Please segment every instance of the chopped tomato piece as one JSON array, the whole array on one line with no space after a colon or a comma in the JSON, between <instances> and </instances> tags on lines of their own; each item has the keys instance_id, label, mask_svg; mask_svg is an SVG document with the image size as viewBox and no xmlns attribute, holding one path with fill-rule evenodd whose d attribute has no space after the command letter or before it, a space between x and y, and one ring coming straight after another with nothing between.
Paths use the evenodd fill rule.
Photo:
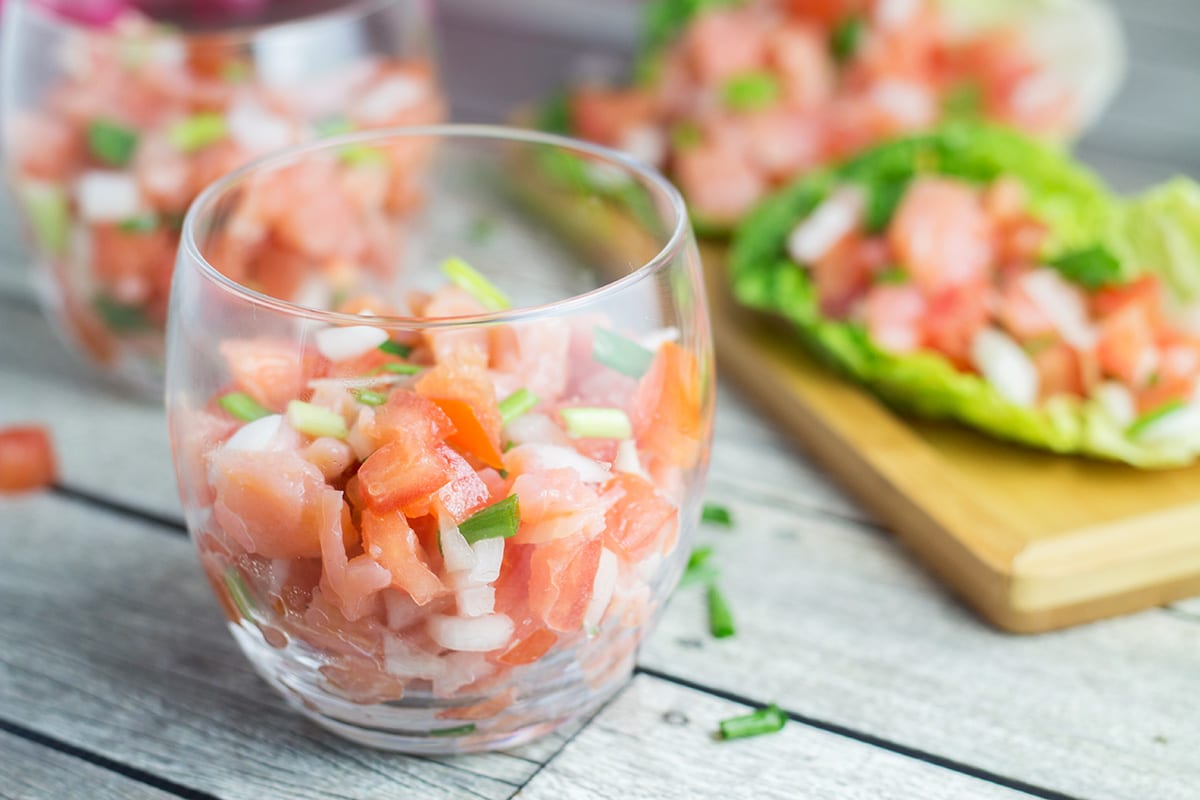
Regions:
<instances>
[{"instance_id":1,"label":"chopped tomato piece","mask_svg":"<svg viewBox=\"0 0 1200 800\"><path fill-rule=\"evenodd\" d=\"M226 360L235 385L252 396L259 403L272 410L282 412L290 400L305 396L308 381L314 371L314 361L305 358L294 344L270 339L244 339L223 341L219 350Z\"/></svg>"},{"instance_id":2,"label":"chopped tomato piece","mask_svg":"<svg viewBox=\"0 0 1200 800\"><path fill-rule=\"evenodd\" d=\"M536 629L525 637L515 640L494 659L499 662L511 666L517 666L534 662L543 656L557 640L558 636L547 628L542 627Z\"/></svg>"},{"instance_id":3,"label":"chopped tomato piece","mask_svg":"<svg viewBox=\"0 0 1200 800\"><path fill-rule=\"evenodd\" d=\"M0 430L0 492L24 491L40 488L53 483L57 473L56 462L50 437L44 428L33 426L7 428Z\"/></svg>"},{"instance_id":4,"label":"chopped tomato piece","mask_svg":"<svg viewBox=\"0 0 1200 800\"><path fill-rule=\"evenodd\" d=\"M395 510L407 505L426 500L449 481L453 474L451 465L441 451L428 449L420 443L401 438L383 445L364 461L358 472L359 487L368 508L378 512Z\"/></svg>"},{"instance_id":5,"label":"chopped tomato piece","mask_svg":"<svg viewBox=\"0 0 1200 800\"><path fill-rule=\"evenodd\" d=\"M429 558L415 533L401 514L397 512L378 513L367 509L363 514L363 540L365 553L386 569L391 574L391 585L408 593L418 605L425 605L443 591L442 583L429 567Z\"/></svg>"},{"instance_id":6,"label":"chopped tomato piece","mask_svg":"<svg viewBox=\"0 0 1200 800\"><path fill-rule=\"evenodd\" d=\"M475 457L488 466L498 469L503 468L503 461L498 446L499 434L486 430L476 414L473 406L466 401L452 398L433 398L433 401L453 423L455 432L448 437L447 442L461 451Z\"/></svg>"},{"instance_id":7,"label":"chopped tomato piece","mask_svg":"<svg viewBox=\"0 0 1200 800\"><path fill-rule=\"evenodd\" d=\"M529 595L531 608L552 631L573 632L580 629L592 594L593 585L599 564L602 547L600 538L589 539L578 535L552 541L538 546L532 554L530 565Z\"/></svg>"},{"instance_id":8,"label":"chopped tomato piece","mask_svg":"<svg viewBox=\"0 0 1200 800\"><path fill-rule=\"evenodd\" d=\"M434 401L456 426L456 433L448 438L449 442L495 468L503 467L499 457L502 422L495 391L486 370L469 365L451 367L442 365L429 370L421 376L415 387L417 393ZM444 401L460 401L448 403Z\"/></svg>"},{"instance_id":9,"label":"chopped tomato piece","mask_svg":"<svg viewBox=\"0 0 1200 800\"><path fill-rule=\"evenodd\" d=\"M673 539L678 522L678 510L659 494L651 483L637 475L620 473L606 486L606 490L619 489L620 496L607 512L604 545L630 563L638 563L657 550L661 550L664 541Z\"/></svg>"},{"instance_id":10,"label":"chopped tomato piece","mask_svg":"<svg viewBox=\"0 0 1200 800\"><path fill-rule=\"evenodd\" d=\"M701 455L701 444L707 423L700 367L693 355L674 342L667 342L661 346L648 372L641 378L634 400L633 422L639 449L656 456L671 465L688 468L696 464Z\"/></svg>"}]
</instances>

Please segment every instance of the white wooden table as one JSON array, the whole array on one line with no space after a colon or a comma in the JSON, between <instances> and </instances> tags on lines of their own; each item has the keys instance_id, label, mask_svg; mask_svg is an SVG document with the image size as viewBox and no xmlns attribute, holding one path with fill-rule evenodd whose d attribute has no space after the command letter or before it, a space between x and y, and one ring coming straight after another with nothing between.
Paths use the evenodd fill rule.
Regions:
<instances>
[{"instance_id":1,"label":"white wooden table","mask_svg":"<svg viewBox=\"0 0 1200 800\"><path fill-rule=\"evenodd\" d=\"M626 689L588 722L514 751L450 759L410 758L363 749L333 738L294 714L254 675L232 642L184 535L160 409L104 393L74 368L31 302L9 215L4 215L0 277L0 425L25 420L51 426L61 454L63 482L51 492L0 501L0 798L546 798L820 798L824 800L1035 798L1106 800L1197 800L1200 792L1200 601L1052 634L1021 639L989 630L926 575L898 545L729 390L722 393L709 498L735 513L735 530L705 529L701 538L713 546L739 627L737 637L716 642L707 635L701 593L681 589L640 658L638 672ZM1200 130L1200 5L1193 0L1128 0L1134 66L1126 94L1083 148L1089 159L1125 188L1177 171L1200 172L1194 131ZM445 52L475 52L474 71L451 59L450 86L464 118L487 118L538 90L581 53L627 47L628 8L610 2L581 34L531 0L534 22L479 21L472 0L448 0ZM710 736L720 719L774 700L793 720L777 735L721 744Z\"/></svg>"}]
</instances>

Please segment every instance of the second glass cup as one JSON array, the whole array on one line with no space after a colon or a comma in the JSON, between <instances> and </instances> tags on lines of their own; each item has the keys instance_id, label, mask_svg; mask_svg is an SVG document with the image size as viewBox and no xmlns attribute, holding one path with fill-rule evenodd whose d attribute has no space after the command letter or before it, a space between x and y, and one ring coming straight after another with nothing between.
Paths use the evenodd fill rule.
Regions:
<instances>
[{"instance_id":1,"label":"second glass cup","mask_svg":"<svg viewBox=\"0 0 1200 800\"><path fill-rule=\"evenodd\" d=\"M251 158L315 137L359 129L440 122L444 112L433 59L428 0L265 0L255 5L255 19L196 15L203 4L174 0L108 3L104 16L84 22L54 9L73 5L52 0L16 0L6 4L4 24L3 107L6 172L33 238L43 300L70 344L102 372L155 394L161 389L163 334L171 274L184 211L203 187Z\"/></svg>"},{"instance_id":2,"label":"second glass cup","mask_svg":"<svg viewBox=\"0 0 1200 800\"><path fill-rule=\"evenodd\" d=\"M611 151L547 135L488 127L446 126L347 136L270 157L220 180L199 198L186 219L172 296L167 358L167 401L173 451L190 532L236 639L259 672L303 714L359 742L410 752L451 753L508 746L542 734L594 708L618 689L632 670L634 654L684 567L698 519L710 444L714 389L710 331L697 253L681 198L661 177ZM604 184L603 196L578 188Z\"/></svg>"}]
</instances>

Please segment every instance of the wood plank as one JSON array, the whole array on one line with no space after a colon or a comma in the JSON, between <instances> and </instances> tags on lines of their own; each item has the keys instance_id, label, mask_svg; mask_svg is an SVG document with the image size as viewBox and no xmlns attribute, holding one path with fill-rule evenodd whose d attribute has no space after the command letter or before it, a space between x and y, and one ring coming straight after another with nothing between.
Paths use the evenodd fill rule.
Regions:
<instances>
[{"instance_id":1,"label":"wood plank","mask_svg":"<svg viewBox=\"0 0 1200 800\"><path fill-rule=\"evenodd\" d=\"M86 797L90 800L167 800L178 797L82 760L0 730L0 797L4 800L46 800L50 798Z\"/></svg>"},{"instance_id":2,"label":"wood plank","mask_svg":"<svg viewBox=\"0 0 1200 800\"><path fill-rule=\"evenodd\" d=\"M521 800L621 800L628 797L685 800L701 797L746 798L820 798L824 800L897 800L920 797L924 800L1014 800L1028 795L793 722L776 734L740 741L721 742L712 737L721 719L748 712L747 707L641 674L515 796Z\"/></svg>"},{"instance_id":3,"label":"wood plank","mask_svg":"<svg viewBox=\"0 0 1200 800\"><path fill-rule=\"evenodd\" d=\"M510 796L564 741L562 733L515 751L441 760L413 758L364 749L327 734L295 713L254 674L234 643L186 540L140 523L45 495L0 501L0 710L0 718L227 800L251 800L284 794L294 799L399 797L446 798Z\"/></svg>"},{"instance_id":4,"label":"wood plank","mask_svg":"<svg viewBox=\"0 0 1200 800\"><path fill-rule=\"evenodd\" d=\"M901 552L888 537L832 519L776 509L715 485L709 499L729 507L736 518L734 531L704 527L699 540L714 546L722 587L737 619L737 636L719 642L708 637L703 596L695 586L675 595L657 632L642 649L641 665L766 703L773 700L796 712L1073 796L1111 800L1191 800L1200 781L1200 718L1179 712L1179 698L1191 697L1200 668L1200 626L1195 618L1161 609L1037 637L1015 637L986 628ZM756 469L748 459L741 469Z\"/></svg>"}]
</instances>

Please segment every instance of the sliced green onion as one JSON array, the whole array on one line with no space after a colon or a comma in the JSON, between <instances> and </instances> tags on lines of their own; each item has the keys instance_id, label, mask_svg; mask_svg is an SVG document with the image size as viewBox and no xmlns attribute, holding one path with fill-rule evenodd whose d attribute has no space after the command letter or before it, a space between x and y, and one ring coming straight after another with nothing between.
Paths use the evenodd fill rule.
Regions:
<instances>
[{"instance_id":1,"label":"sliced green onion","mask_svg":"<svg viewBox=\"0 0 1200 800\"><path fill-rule=\"evenodd\" d=\"M772 703L766 707L750 713L720 721L719 726L720 738L727 740L749 737L778 732L785 726L788 717L776 704Z\"/></svg>"},{"instance_id":2,"label":"sliced green onion","mask_svg":"<svg viewBox=\"0 0 1200 800\"><path fill-rule=\"evenodd\" d=\"M540 402L540 398L527 388L522 387L500 401L498 405L502 420L505 425L530 411Z\"/></svg>"},{"instance_id":3,"label":"sliced green onion","mask_svg":"<svg viewBox=\"0 0 1200 800\"><path fill-rule=\"evenodd\" d=\"M627 439L633 436L632 426L628 416L623 410L615 408L602 408L578 407L561 409L560 413L566 425L566 431L571 438L594 438Z\"/></svg>"},{"instance_id":4,"label":"sliced green onion","mask_svg":"<svg viewBox=\"0 0 1200 800\"><path fill-rule=\"evenodd\" d=\"M732 636L736 633L732 613L723 595L714 583L709 583L707 591L708 614L710 633L715 638L724 638Z\"/></svg>"},{"instance_id":5,"label":"sliced green onion","mask_svg":"<svg viewBox=\"0 0 1200 800\"><path fill-rule=\"evenodd\" d=\"M731 77L722 88L722 96L725 106L731 110L739 112L760 110L774 104L781 94L780 84L775 76L767 72L751 72Z\"/></svg>"},{"instance_id":6,"label":"sliced green onion","mask_svg":"<svg viewBox=\"0 0 1200 800\"><path fill-rule=\"evenodd\" d=\"M908 283L910 279L908 272L899 266L891 266L874 275L874 284L897 285L903 285Z\"/></svg>"},{"instance_id":7,"label":"sliced green onion","mask_svg":"<svg viewBox=\"0 0 1200 800\"><path fill-rule=\"evenodd\" d=\"M895 212L908 188L908 180L884 179L866 184L867 196L864 224L869 233L876 234L883 233L893 219Z\"/></svg>"},{"instance_id":8,"label":"sliced green onion","mask_svg":"<svg viewBox=\"0 0 1200 800\"><path fill-rule=\"evenodd\" d=\"M475 513L459 525L459 531L470 545L485 539L496 538L508 538L516 534L520 520L519 503L517 495L512 495Z\"/></svg>"},{"instance_id":9,"label":"sliced green onion","mask_svg":"<svg viewBox=\"0 0 1200 800\"><path fill-rule=\"evenodd\" d=\"M441 268L444 274L455 284L470 294L484 306L488 311L498 311L510 308L511 304L508 298L485 277L466 262L459 258L450 258L443 262Z\"/></svg>"},{"instance_id":10,"label":"sliced green onion","mask_svg":"<svg viewBox=\"0 0 1200 800\"><path fill-rule=\"evenodd\" d=\"M861 16L854 15L846 18L836 25L831 34L830 45L831 51L835 59L839 64L843 64L851 60L858 51L863 37L866 32L866 24Z\"/></svg>"},{"instance_id":11,"label":"sliced green onion","mask_svg":"<svg viewBox=\"0 0 1200 800\"><path fill-rule=\"evenodd\" d=\"M110 330L120 333L128 333L150 329L154 326L139 307L122 303L106 295L97 295L93 301L93 308Z\"/></svg>"},{"instance_id":12,"label":"sliced green onion","mask_svg":"<svg viewBox=\"0 0 1200 800\"><path fill-rule=\"evenodd\" d=\"M1108 285L1122 283L1124 278L1120 262L1108 249L1101 245L1089 247L1059 255L1048 262L1068 280L1081 285L1090 290L1096 290Z\"/></svg>"},{"instance_id":13,"label":"sliced green onion","mask_svg":"<svg viewBox=\"0 0 1200 800\"><path fill-rule=\"evenodd\" d=\"M403 358L407 357L411 354L412 350L410 346L395 342L390 339L378 345L378 350L388 354L395 355Z\"/></svg>"},{"instance_id":14,"label":"sliced green onion","mask_svg":"<svg viewBox=\"0 0 1200 800\"><path fill-rule=\"evenodd\" d=\"M145 234L151 233L157 230L159 225L159 220L156 214L152 213L146 213L132 217L123 220L118 223L118 228L122 233Z\"/></svg>"},{"instance_id":15,"label":"sliced green onion","mask_svg":"<svg viewBox=\"0 0 1200 800\"><path fill-rule=\"evenodd\" d=\"M271 411L260 404L249 395L242 392L233 392L219 398L218 403L227 413L240 420L250 422L261 418L270 415Z\"/></svg>"},{"instance_id":16,"label":"sliced green onion","mask_svg":"<svg viewBox=\"0 0 1200 800\"><path fill-rule=\"evenodd\" d=\"M1172 399L1142 415L1131 424L1126 432L1127 436L1136 439L1148 429L1154 423L1186 406L1187 403L1179 399Z\"/></svg>"},{"instance_id":17,"label":"sliced green onion","mask_svg":"<svg viewBox=\"0 0 1200 800\"><path fill-rule=\"evenodd\" d=\"M34 237L38 245L47 253L53 256L65 254L69 243L71 226L69 201L67 193L64 188L56 184L32 182L25 185L22 191L22 196Z\"/></svg>"},{"instance_id":18,"label":"sliced green onion","mask_svg":"<svg viewBox=\"0 0 1200 800\"><path fill-rule=\"evenodd\" d=\"M435 737L454 737L468 735L472 733L477 729L475 723L468 723L455 727L431 730L428 735Z\"/></svg>"},{"instance_id":19,"label":"sliced green onion","mask_svg":"<svg viewBox=\"0 0 1200 800\"><path fill-rule=\"evenodd\" d=\"M706 503L702 509L702 521L705 523L727 527L733 527L732 513L726 507L714 504Z\"/></svg>"},{"instance_id":20,"label":"sliced green onion","mask_svg":"<svg viewBox=\"0 0 1200 800\"><path fill-rule=\"evenodd\" d=\"M168 141L178 150L185 153L193 153L219 141L226 136L226 125L223 115L211 112L203 112L174 123L167 131Z\"/></svg>"},{"instance_id":21,"label":"sliced green onion","mask_svg":"<svg viewBox=\"0 0 1200 800\"><path fill-rule=\"evenodd\" d=\"M593 329L593 340L592 355L594 360L632 378L640 378L649 368L653 361L654 353L637 343L607 328L597 327Z\"/></svg>"},{"instance_id":22,"label":"sliced green onion","mask_svg":"<svg viewBox=\"0 0 1200 800\"><path fill-rule=\"evenodd\" d=\"M290 425L298 431L314 437L327 436L337 438L344 438L349 434L343 417L332 410L314 404L296 400L288 402L287 411L287 418Z\"/></svg>"},{"instance_id":23,"label":"sliced green onion","mask_svg":"<svg viewBox=\"0 0 1200 800\"><path fill-rule=\"evenodd\" d=\"M349 167L373 167L384 166L388 163L386 155L378 148L360 143L352 143L342 147L338 154L341 161Z\"/></svg>"},{"instance_id":24,"label":"sliced green onion","mask_svg":"<svg viewBox=\"0 0 1200 800\"><path fill-rule=\"evenodd\" d=\"M372 375L378 375L383 373L387 373L403 375L413 375L418 374L423 371L424 367L415 364L399 363L388 363L381 366L372 371Z\"/></svg>"},{"instance_id":25,"label":"sliced green onion","mask_svg":"<svg viewBox=\"0 0 1200 800\"><path fill-rule=\"evenodd\" d=\"M942 110L945 117L951 119L977 119L982 115L984 104L983 92L979 83L975 80L968 79L960 82L951 87L944 97L942 103Z\"/></svg>"},{"instance_id":26,"label":"sliced green onion","mask_svg":"<svg viewBox=\"0 0 1200 800\"><path fill-rule=\"evenodd\" d=\"M314 131L318 137L327 137L339 135L352 132L356 129L354 124L346 118L337 117L318 122L314 127Z\"/></svg>"},{"instance_id":27,"label":"sliced green onion","mask_svg":"<svg viewBox=\"0 0 1200 800\"><path fill-rule=\"evenodd\" d=\"M253 620L253 614L254 602L240 572L235 567L231 567L226 570L223 577L231 599L241 616L248 620Z\"/></svg>"},{"instance_id":28,"label":"sliced green onion","mask_svg":"<svg viewBox=\"0 0 1200 800\"><path fill-rule=\"evenodd\" d=\"M700 145L703 141L703 134L701 128L694 121L683 121L672 128L670 136L672 145L676 150L686 150Z\"/></svg>"},{"instance_id":29,"label":"sliced green onion","mask_svg":"<svg viewBox=\"0 0 1200 800\"><path fill-rule=\"evenodd\" d=\"M711 585L718 576L718 569L709 562L713 551L711 546L701 546L693 549L684 572L679 583L679 588L699 583Z\"/></svg>"},{"instance_id":30,"label":"sliced green onion","mask_svg":"<svg viewBox=\"0 0 1200 800\"><path fill-rule=\"evenodd\" d=\"M87 141L89 151L97 160L106 165L119 168L127 165L135 152L139 138L137 131L110 120L93 120L87 127Z\"/></svg>"},{"instance_id":31,"label":"sliced green onion","mask_svg":"<svg viewBox=\"0 0 1200 800\"><path fill-rule=\"evenodd\" d=\"M351 392L352 396L359 402L365 405L372 406L380 406L387 402L387 394L365 389L353 389Z\"/></svg>"}]
</instances>

